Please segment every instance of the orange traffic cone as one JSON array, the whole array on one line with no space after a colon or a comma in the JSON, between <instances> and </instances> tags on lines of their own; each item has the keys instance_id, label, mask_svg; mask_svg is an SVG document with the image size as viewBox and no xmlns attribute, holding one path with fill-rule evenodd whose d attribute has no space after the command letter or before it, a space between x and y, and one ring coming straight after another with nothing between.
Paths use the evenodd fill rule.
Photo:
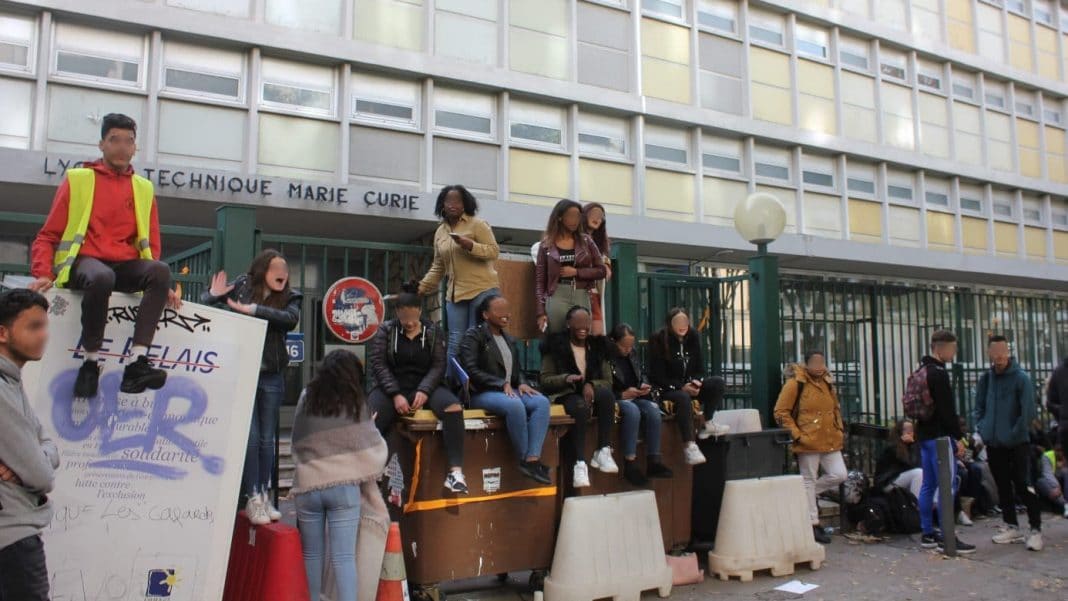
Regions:
<instances>
[{"instance_id":1,"label":"orange traffic cone","mask_svg":"<svg viewBox=\"0 0 1068 601\"><path fill-rule=\"evenodd\" d=\"M392 522L389 530L380 579L376 597L376 601L410 601L403 555L399 522Z\"/></svg>"}]
</instances>

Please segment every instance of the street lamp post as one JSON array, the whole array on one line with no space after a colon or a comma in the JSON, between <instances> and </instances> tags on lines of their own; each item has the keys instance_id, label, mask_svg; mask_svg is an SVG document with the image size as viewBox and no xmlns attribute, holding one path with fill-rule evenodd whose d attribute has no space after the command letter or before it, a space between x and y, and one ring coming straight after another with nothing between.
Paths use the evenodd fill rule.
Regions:
<instances>
[{"instance_id":1,"label":"street lamp post","mask_svg":"<svg viewBox=\"0 0 1068 601\"><path fill-rule=\"evenodd\" d=\"M757 246L757 255L749 259L750 287L750 353L751 395L753 407L758 410L766 423L772 423L772 409L781 384L781 339L778 258L767 253L768 245L780 236L786 224L786 214L782 204L775 196L767 193L755 193L750 195L735 208L734 219L735 228L742 237Z\"/></svg>"}]
</instances>

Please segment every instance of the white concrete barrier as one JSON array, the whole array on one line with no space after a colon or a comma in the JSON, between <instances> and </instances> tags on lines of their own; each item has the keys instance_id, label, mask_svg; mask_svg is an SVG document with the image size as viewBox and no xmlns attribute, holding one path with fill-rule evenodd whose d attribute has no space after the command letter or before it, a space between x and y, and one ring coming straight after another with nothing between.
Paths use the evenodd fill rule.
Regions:
<instances>
[{"instance_id":1,"label":"white concrete barrier","mask_svg":"<svg viewBox=\"0 0 1068 601\"><path fill-rule=\"evenodd\" d=\"M671 592L673 575L664 555L662 538L655 497L653 491L637 491L609 495L567 498L565 502L551 571L544 584L545 601L591 601L602 598L611 598L617 601L639 601L642 591L656 588L661 597L667 597Z\"/></svg>"},{"instance_id":2,"label":"white concrete barrier","mask_svg":"<svg viewBox=\"0 0 1068 601\"><path fill-rule=\"evenodd\" d=\"M825 549L815 541L808 514L808 505L801 477L796 475L766 478L728 481L725 487L714 549L709 555L709 570L723 580L735 576L746 582L752 580L754 571L770 569L772 576L793 575L796 563L809 563L813 570L819 569L825 557Z\"/></svg>"},{"instance_id":3,"label":"white concrete barrier","mask_svg":"<svg viewBox=\"0 0 1068 601\"><path fill-rule=\"evenodd\" d=\"M713 422L718 424L730 426L730 434L741 434L762 431L762 425L759 411L755 409L735 409L733 410L724 410L716 411L713 416Z\"/></svg>"}]
</instances>

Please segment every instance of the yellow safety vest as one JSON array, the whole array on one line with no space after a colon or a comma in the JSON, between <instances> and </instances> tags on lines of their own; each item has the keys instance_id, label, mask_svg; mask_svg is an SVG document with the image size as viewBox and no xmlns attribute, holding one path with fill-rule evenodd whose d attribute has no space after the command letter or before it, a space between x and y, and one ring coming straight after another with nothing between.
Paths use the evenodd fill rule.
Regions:
<instances>
[{"instance_id":1,"label":"yellow safety vest","mask_svg":"<svg viewBox=\"0 0 1068 601\"><path fill-rule=\"evenodd\" d=\"M83 244L92 212L95 186L95 171L89 168L74 168L67 171L70 193L67 225L55 253L53 265L54 283L55 287L62 287L69 281L71 268ZM137 235L136 247L141 259L153 260L150 238L151 216L154 195L152 183L144 177L133 175L132 179Z\"/></svg>"}]
</instances>

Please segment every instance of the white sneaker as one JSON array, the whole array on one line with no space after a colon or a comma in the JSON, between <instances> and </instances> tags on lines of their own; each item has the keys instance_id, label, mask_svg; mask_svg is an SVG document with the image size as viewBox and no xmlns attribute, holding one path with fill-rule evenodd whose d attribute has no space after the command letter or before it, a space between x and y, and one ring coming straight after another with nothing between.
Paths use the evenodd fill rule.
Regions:
<instances>
[{"instance_id":1,"label":"white sneaker","mask_svg":"<svg viewBox=\"0 0 1068 601\"><path fill-rule=\"evenodd\" d=\"M1064 519L1068 519L1068 504L1066 504L1065 507L1063 514Z\"/></svg>"},{"instance_id":2,"label":"white sneaker","mask_svg":"<svg viewBox=\"0 0 1068 601\"><path fill-rule=\"evenodd\" d=\"M688 465L697 465L705 463L707 460L695 442L689 442L684 449L685 460Z\"/></svg>"},{"instance_id":3,"label":"white sneaker","mask_svg":"<svg viewBox=\"0 0 1068 601\"><path fill-rule=\"evenodd\" d=\"M964 526L973 526L974 523L963 510L958 513L957 518L957 524Z\"/></svg>"},{"instance_id":4,"label":"white sneaker","mask_svg":"<svg viewBox=\"0 0 1068 601\"><path fill-rule=\"evenodd\" d=\"M252 525L260 526L269 524L271 521L270 517L260 495L253 495L248 500L246 507L246 513L249 520Z\"/></svg>"},{"instance_id":5,"label":"white sneaker","mask_svg":"<svg viewBox=\"0 0 1068 601\"><path fill-rule=\"evenodd\" d=\"M574 467L573 482L574 488L584 488L590 486L588 467L584 461L577 461Z\"/></svg>"},{"instance_id":6,"label":"white sneaker","mask_svg":"<svg viewBox=\"0 0 1068 601\"><path fill-rule=\"evenodd\" d=\"M1016 544L1025 542L1025 537L1020 531L1018 527L1010 525L1000 532L992 537L992 542L996 544Z\"/></svg>"},{"instance_id":7,"label":"white sneaker","mask_svg":"<svg viewBox=\"0 0 1068 601\"><path fill-rule=\"evenodd\" d=\"M612 456L612 449L608 445L595 452L590 464L593 467L604 473L618 473L619 469Z\"/></svg>"},{"instance_id":8,"label":"white sneaker","mask_svg":"<svg viewBox=\"0 0 1068 601\"><path fill-rule=\"evenodd\" d=\"M709 420L705 424L703 429L698 434L698 438L703 440L712 437L717 437L730 433L730 425L714 423L716 422Z\"/></svg>"},{"instance_id":9,"label":"white sneaker","mask_svg":"<svg viewBox=\"0 0 1068 601\"><path fill-rule=\"evenodd\" d=\"M1032 529L1026 543L1026 547L1028 550L1037 552L1043 550L1043 540L1041 531Z\"/></svg>"},{"instance_id":10,"label":"white sneaker","mask_svg":"<svg viewBox=\"0 0 1068 601\"><path fill-rule=\"evenodd\" d=\"M274 507L271 501L269 493L264 492L260 494L260 497L270 521L275 522L280 521L282 517L281 511Z\"/></svg>"},{"instance_id":11,"label":"white sneaker","mask_svg":"<svg viewBox=\"0 0 1068 601\"><path fill-rule=\"evenodd\" d=\"M445 481L444 486L449 491L462 494L468 494L469 490L464 476L462 471L450 470Z\"/></svg>"}]
</instances>

